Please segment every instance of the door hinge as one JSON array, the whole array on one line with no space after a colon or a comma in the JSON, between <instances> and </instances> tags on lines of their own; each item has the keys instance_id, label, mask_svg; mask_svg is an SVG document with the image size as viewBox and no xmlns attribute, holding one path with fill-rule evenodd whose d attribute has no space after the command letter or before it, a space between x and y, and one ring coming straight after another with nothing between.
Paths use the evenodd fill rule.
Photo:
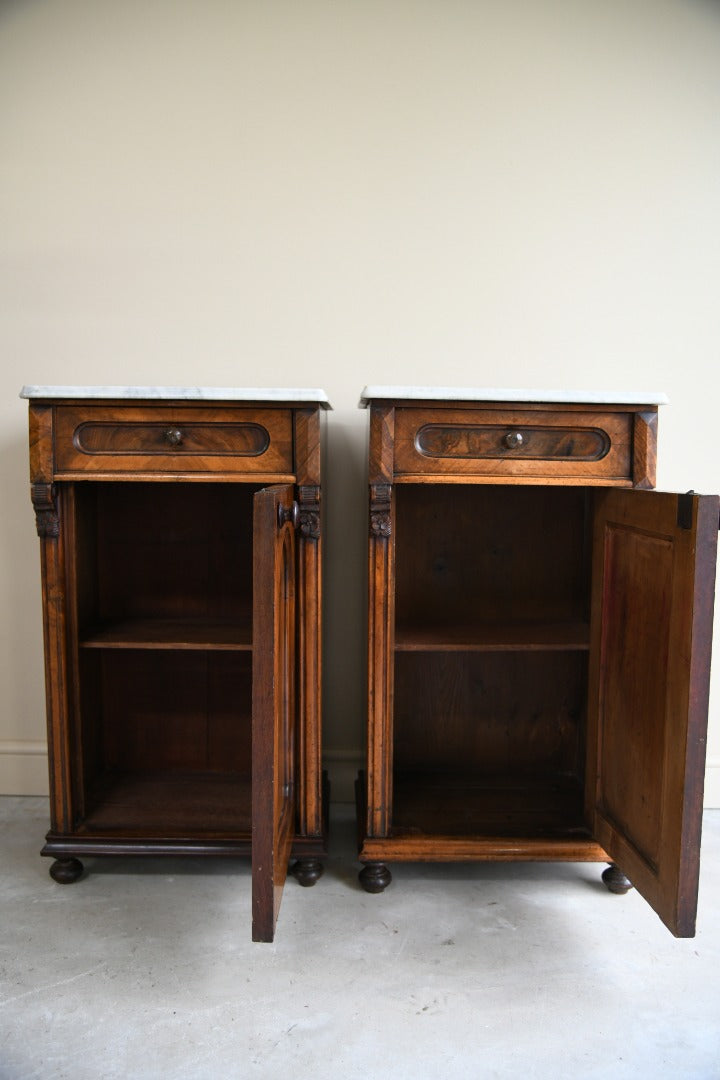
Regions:
<instances>
[{"instance_id":1,"label":"door hinge","mask_svg":"<svg viewBox=\"0 0 720 1080\"><path fill-rule=\"evenodd\" d=\"M695 493L692 489L684 494L678 494L677 515L677 524L679 528L688 530L692 528L693 514L693 498Z\"/></svg>"}]
</instances>

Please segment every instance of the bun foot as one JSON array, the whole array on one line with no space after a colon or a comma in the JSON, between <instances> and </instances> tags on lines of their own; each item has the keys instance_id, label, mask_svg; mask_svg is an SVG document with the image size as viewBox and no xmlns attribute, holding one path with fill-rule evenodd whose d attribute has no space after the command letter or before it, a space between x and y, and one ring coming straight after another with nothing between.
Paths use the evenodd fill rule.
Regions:
<instances>
[{"instance_id":1,"label":"bun foot","mask_svg":"<svg viewBox=\"0 0 720 1080\"><path fill-rule=\"evenodd\" d=\"M602 880L610 892L620 895L623 895L633 888L632 884L619 868L616 864L610 864L606 870L602 873Z\"/></svg>"},{"instance_id":2,"label":"bun foot","mask_svg":"<svg viewBox=\"0 0 720 1080\"><path fill-rule=\"evenodd\" d=\"M72 857L57 860L50 866L49 871L50 876L57 882L61 884L71 884L78 880L83 874L83 864L79 859Z\"/></svg>"},{"instance_id":3,"label":"bun foot","mask_svg":"<svg viewBox=\"0 0 720 1080\"><path fill-rule=\"evenodd\" d=\"M320 860L312 858L299 859L290 867L290 872L296 879L301 886L306 887L313 886L324 873L324 868L323 864Z\"/></svg>"},{"instance_id":4,"label":"bun foot","mask_svg":"<svg viewBox=\"0 0 720 1080\"><path fill-rule=\"evenodd\" d=\"M364 890L370 893L381 893L392 882L392 876L388 868L383 863L367 863L359 873L359 880Z\"/></svg>"}]
</instances>

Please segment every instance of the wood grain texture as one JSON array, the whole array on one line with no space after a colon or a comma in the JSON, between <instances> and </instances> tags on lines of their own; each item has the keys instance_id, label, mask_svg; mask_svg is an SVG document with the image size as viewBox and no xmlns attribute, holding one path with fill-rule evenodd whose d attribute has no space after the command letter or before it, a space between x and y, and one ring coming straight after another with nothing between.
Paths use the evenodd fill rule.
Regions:
<instances>
[{"instance_id":1,"label":"wood grain texture","mask_svg":"<svg viewBox=\"0 0 720 1080\"><path fill-rule=\"evenodd\" d=\"M517 775L525 785L532 772L581 779L584 772L584 727L587 686L587 654L575 651L512 651L508 652L398 652L394 669L393 758L395 770L435 770L445 778L449 793L456 777L474 769L481 783L497 773Z\"/></svg>"},{"instance_id":2,"label":"wood grain texture","mask_svg":"<svg viewBox=\"0 0 720 1080\"><path fill-rule=\"evenodd\" d=\"M300 488L306 485L319 485L321 478L321 426L324 421L324 415L317 409L302 409L294 412L294 438L295 472L298 484Z\"/></svg>"},{"instance_id":3,"label":"wood grain texture","mask_svg":"<svg viewBox=\"0 0 720 1080\"><path fill-rule=\"evenodd\" d=\"M651 489L655 487L656 479L658 415L657 409L652 410L648 409L634 414L633 442L633 471L632 476L634 486L641 489Z\"/></svg>"},{"instance_id":4,"label":"wood grain texture","mask_svg":"<svg viewBox=\"0 0 720 1080\"><path fill-rule=\"evenodd\" d=\"M144 404L119 408L85 405L56 407L55 430L55 478L94 475L192 474L266 475L279 474L294 478L292 414L288 409L215 408L152 406ZM170 443L165 436L176 432L180 442Z\"/></svg>"},{"instance_id":5,"label":"wood grain texture","mask_svg":"<svg viewBox=\"0 0 720 1080\"><path fill-rule=\"evenodd\" d=\"M394 673L393 657L395 616L394 611L394 558L395 548L391 525L393 515L392 500L382 512L388 523L387 530L378 530L371 532L369 543L369 598L368 709L367 755L368 811L366 827L369 836L381 836L387 834L392 814L393 683ZM371 487L371 507L373 496Z\"/></svg>"},{"instance_id":6,"label":"wood grain texture","mask_svg":"<svg viewBox=\"0 0 720 1080\"><path fill-rule=\"evenodd\" d=\"M298 731L297 830L304 836L317 838L320 853L325 849L325 836L322 761L322 539L306 536L303 529L301 504L300 534L297 541L298 555L298 665ZM316 513L320 513L319 493Z\"/></svg>"},{"instance_id":7,"label":"wood grain texture","mask_svg":"<svg viewBox=\"0 0 720 1080\"><path fill-rule=\"evenodd\" d=\"M31 404L29 408L29 443L31 484L51 484L54 475L53 434L54 406L50 405Z\"/></svg>"},{"instance_id":8,"label":"wood grain texture","mask_svg":"<svg viewBox=\"0 0 720 1080\"><path fill-rule=\"evenodd\" d=\"M581 484L591 478L608 483L631 483L632 463L632 413L600 411L571 412L558 408L544 412L508 407L504 412L482 408L458 409L397 408L395 412L395 474L419 481L451 475L466 477L500 476L508 483L523 483L527 477L541 477L550 481ZM509 447L506 441L519 436L522 442L517 446Z\"/></svg>"},{"instance_id":9,"label":"wood grain texture","mask_svg":"<svg viewBox=\"0 0 720 1080\"><path fill-rule=\"evenodd\" d=\"M718 516L717 496L693 497L691 529L678 525L678 498L668 493L605 493L598 501L595 530L595 561L588 747L588 796L596 837L676 936L693 936L695 926L714 580Z\"/></svg>"},{"instance_id":10,"label":"wood grain texture","mask_svg":"<svg viewBox=\"0 0 720 1080\"><path fill-rule=\"evenodd\" d=\"M295 597L296 579L294 530L289 520L278 526L278 508L292 509L294 490L290 485L260 490L254 497L253 572L254 585L253 616L252 803L253 840L252 851L252 936L254 941L272 942L291 851L295 825L295 751L296 729L295 672Z\"/></svg>"},{"instance_id":11,"label":"wood grain texture","mask_svg":"<svg viewBox=\"0 0 720 1080\"><path fill-rule=\"evenodd\" d=\"M395 438L394 432L395 416L395 410L390 406L372 406L370 410L369 472L369 484L381 484L391 482L394 470L393 466Z\"/></svg>"},{"instance_id":12,"label":"wood grain texture","mask_svg":"<svg viewBox=\"0 0 720 1080\"><path fill-rule=\"evenodd\" d=\"M471 862L482 861L505 862L525 861L592 862L608 862L608 856L602 847L592 840L541 839L519 835L510 839L503 837L459 837L455 835L436 834L431 837L410 837L366 838L362 844L359 857L363 861L386 860L392 862Z\"/></svg>"},{"instance_id":13,"label":"wood grain texture","mask_svg":"<svg viewBox=\"0 0 720 1080\"><path fill-rule=\"evenodd\" d=\"M68 831L73 824L73 762L70 723L69 677L66 638L65 536L63 530L63 497L61 491L58 495L58 530L41 537L41 566L46 703L48 742L51 829L59 832Z\"/></svg>"},{"instance_id":14,"label":"wood grain texture","mask_svg":"<svg viewBox=\"0 0 720 1080\"><path fill-rule=\"evenodd\" d=\"M589 593L587 576L589 551L586 534L587 496L581 488L543 487L436 486L406 485L396 490L396 608L399 627L439 628L438 643L444 641L441 628L477 626L479 636L496 626L581 622L588 620ZM457 632L450 630L448 640Z\"/></svg>"}]
</instances>

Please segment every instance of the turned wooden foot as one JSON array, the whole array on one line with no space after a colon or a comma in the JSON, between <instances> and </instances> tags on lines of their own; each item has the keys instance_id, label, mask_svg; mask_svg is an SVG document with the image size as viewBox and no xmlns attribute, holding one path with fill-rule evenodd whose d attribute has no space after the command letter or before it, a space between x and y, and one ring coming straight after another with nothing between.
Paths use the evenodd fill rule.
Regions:
<instances>
[{"instance_id":1,"label":"turned wooden foot","mask_svg":"<svg viewBox=\"0 0 720 1080\"><path fill-rule=\"evenodd\" d=\"M392 876L388 868L382 863L367 863L359 873L359 880L364 890L370 893L381 893L392 882Z\"/></svg>"},{"instance_id":2,"label":"turned wooden foot","mask_svg":"<svg viewBox=\"0 0 720 1080\"><path fill-rule=\"evenodd\" d=\"M78 858L71 857L56 860L52 864L49 869L50 876L57 882L61 884L71 884L78 880L83 874L83 864Z\"/></svg>"},{"instance_id":3,"label":"turned wooden foot","mask_svg":"<svg viewBox=\"0 0 720 1080\"><path fill-rule=\"evenodd\" d=\"M324 867L322 862L315 858L303 858L298 860L290 867L290 873L295 877L299 884L305 887L313 886L324 873Z\"/></svg>"},{"instance_id":4,"label":"turned wooden foot","mask_svg":"<svg viewBox=\"0 0 720 1080\"><path fill-rule=\"evenodd\" d=\"M610 892L621 895L626 893L633 888L632 884L616 864L610 864L606 870L602 873L602 880Z\"/></svg>"}]
</instances>

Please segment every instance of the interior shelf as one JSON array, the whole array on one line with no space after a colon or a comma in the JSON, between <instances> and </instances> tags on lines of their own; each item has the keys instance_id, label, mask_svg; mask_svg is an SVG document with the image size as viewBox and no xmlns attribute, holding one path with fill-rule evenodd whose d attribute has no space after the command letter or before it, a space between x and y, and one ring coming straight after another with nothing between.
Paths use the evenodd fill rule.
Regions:
<instances>
[{"instance_id":1,"label":"interior shelf","mask_svg":"<svg viewBox=\"0 0 720 1080\"><path fill-rule=\"evenodd\" d=\"M160 836L195 836L199 834L236 834L240 837L251 834L251 780L245 773L163 771L106 772L93 783L86 799L86 811L80 833L91 833L120 831L127 835L136 831L146 835L150 832Z\"/></svg>"},{"instance_id":2,"label":"interior shelf","mask_svg":"<svg viewBox=\"0 0 720 1080\"><path fill-rule=\"evenodd\" d=\"M583 787L578 777L561 774L491 774L411 770L394 773L393 790L393 836L426 835L505 837L515 836L583 839L590 835L583 818Z\"/></svg>"},{"instance_id":3,"label":"interior shelf","mask_svg":"<svg viewBox=\"0 0 720 1080\"><path fill-rule=\"evenodd\" d=\"M513 623L457 623L445 625L424 625L412 624L398 625L396 629L395 646L396 651L483 651L487 652L573 650L589 650L589 624L581 621L567 621L550 623L521 621Z\"/></svg>"},{"instance_id":4,"label":"interior shelf","mask_svg":"<svg viewBox=\"0 0 720 1080\"><path fill-rule=\"evenodd\" d=\"M226 619L181 618L163 619L134 618L110 621L89 630L81 637L80 644L81 648L123 649L252 650L252 616L249 612L240 618Z\"/></svg>"}]
</instances>

